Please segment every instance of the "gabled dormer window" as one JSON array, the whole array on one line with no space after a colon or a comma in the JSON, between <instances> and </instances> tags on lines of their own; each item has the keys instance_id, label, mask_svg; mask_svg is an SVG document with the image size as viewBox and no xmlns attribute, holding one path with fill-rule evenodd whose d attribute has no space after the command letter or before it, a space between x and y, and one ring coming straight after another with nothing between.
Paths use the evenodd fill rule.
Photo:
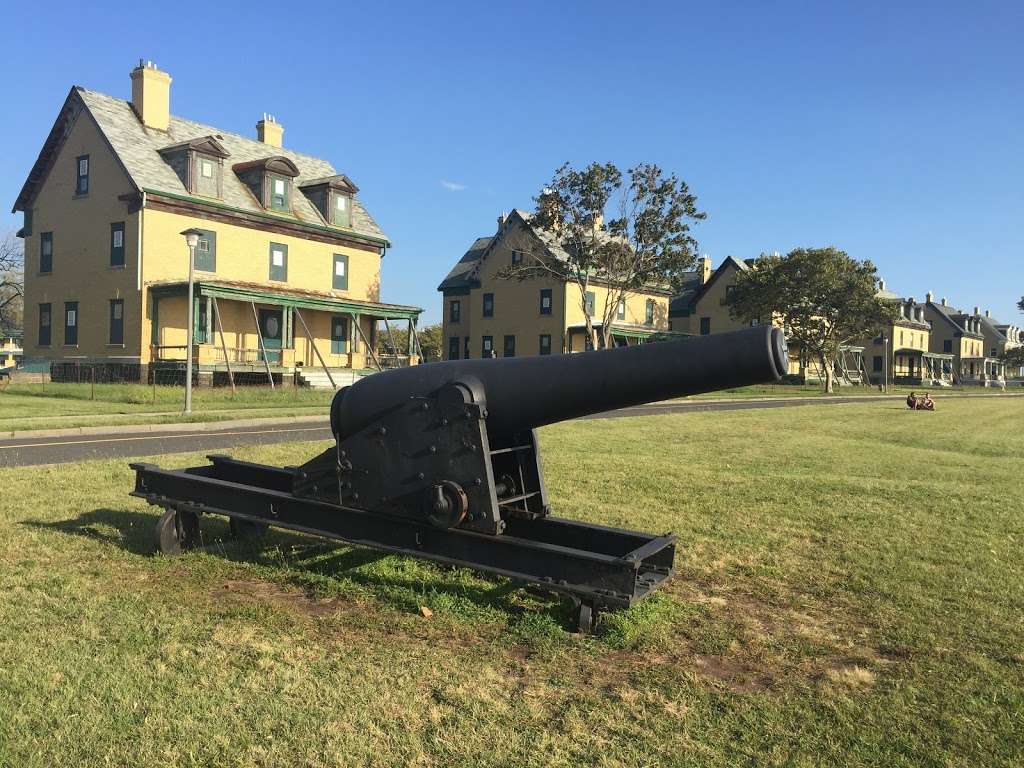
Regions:
<instances>
[{"instance_id":1,"label":"gabled dormer window","mask_svg":"<svg viewBox=\"0 0 1024 768\"><path fill-rule=\"evenodd\" d=\"M293 179L299 175L299 170L292 161L284 157L272 157L233 165L233 170L265 209L282 212L288 212L292 210L291 200Z\"/></svg>"},{"instance_id":2,"label":"gabled dormer window","mask_svg":"<svg viewBox=\"0 0 1024 768\"><path fill-rule=\"evenodd\" d=\"M160 149L160 154L176 173L189 194L214 198L222 198L222 183L223 161L230 155L214 136L207 136Z\"/></svg>"},{"instance_id":3,"label":"gabled dormer window","mask_svg":"<svg viewBox=\"0 0 1024 768\"><path fill-rule=\"evenodd\" d=\"M353 196L358 192L358 188L345 174L315 179L303 182L300 187L301 191L318 210L328 224L332 226L348 228L352 227L352 216Z\"/></svg>"}]
</instances>

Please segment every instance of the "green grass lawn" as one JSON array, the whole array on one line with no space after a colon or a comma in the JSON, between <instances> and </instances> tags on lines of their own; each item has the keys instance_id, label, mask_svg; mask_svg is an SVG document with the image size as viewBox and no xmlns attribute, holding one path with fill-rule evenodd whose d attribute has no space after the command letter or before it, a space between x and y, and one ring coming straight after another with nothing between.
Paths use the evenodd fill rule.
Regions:
<instances>
[{"instance_id":1,"label":"green grass lawn","mask_svg":"<svg viewBox=\"0 0 1024 768\"><path fill-rule=\"evenodd\" d=\"M1021 505L1024 428L1021 400L949 398L935 414L909 412L893 402L575 422L541 430L553 507L562 516L679 535L675 580L632 611L607 617L594 638L569 634L565 605L456 569L278 533L262 547L219 540L227 526L215 519L203 521L209 549L174 559L151 555L156 509L128 497L133 475L121 461L0 471L0 766L111 765L322 766L337 765L1020 766L1024 760L1024 517ZM323 445L305 443L238 450L239 457L295 465ZM165 467L202 462L201 455L160 458Z\"/></svg>"},{"instance_id":2,"label":"green grass lawn","mask_svg":"<svg viewBox=\"0 0 1024 768\"><path fill-rule=\"evenodd\" d=\"M118 384L97 384L94 389L89 383L20 383L0 389L0 433L25 430L154 423L215 421L252 417L277 417L326 414L333 393L329 391L290 387L271 390L266 387L239 387L234 395L228 388L195 388L193 396L193 414L187 418L180 415L184 399L183 387ZM819 385L767 384L732 389L693 396L693 399L811 397L823 395ZM837 388L837 396L872 396L881 394L876 388L862 387ZM994 394L995 390L972 387L940 390L936 396L968 394ZM913 388L896 387L893 392L904 395Z\"/></svg>"},{"instance_id":3,"label":"green grass lawn","mask_svg":"<svg viewBox=\"0 0 1024 768\"><path fill-rule=\"evenodd\" d=\"M94 391L89 384L68 383L12 384L0 391L0 433L18 430L75 427L79 426L191 421L206 421L245 417L326 414L333 391L291 387L272 390L266 387L239 387L234 395L229 388L195 388L193 394L193 415L186 420L179 414L184 404L184 389L180 387L121 384L97 384Z\"/></svg>"}]
</instances>

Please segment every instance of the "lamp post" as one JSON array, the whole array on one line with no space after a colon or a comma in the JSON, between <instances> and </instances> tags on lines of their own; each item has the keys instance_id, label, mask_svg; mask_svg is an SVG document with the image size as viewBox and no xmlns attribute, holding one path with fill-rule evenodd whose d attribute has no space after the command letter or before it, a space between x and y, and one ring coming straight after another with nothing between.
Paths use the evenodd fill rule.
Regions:
<instances>
[{"instance_id":1,"label":"lamp post","mask_svg":"<svg viewBox=\"0 0 1024 768\"><path fill-rule=\"evenodd\" d=\"M190 414L192 410L192 375L193 361L194 319L193 292L194 282L194 255L197 244L202 231L191 227L181 233L185 237L189 252L189 264L187 302L187 332L185 402L184 413Z\"/></svg>"}]
</instances>

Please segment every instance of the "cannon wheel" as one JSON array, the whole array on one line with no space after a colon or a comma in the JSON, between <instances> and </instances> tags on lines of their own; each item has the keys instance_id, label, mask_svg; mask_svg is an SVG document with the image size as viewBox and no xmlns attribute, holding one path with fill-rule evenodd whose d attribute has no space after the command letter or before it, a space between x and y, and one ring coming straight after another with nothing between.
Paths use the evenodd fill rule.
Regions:
<instances>
[{"instance_id":1,"label":"cannon wheel","mask_svg":"<svg viewBox=\"0 0 1024 768\"><path fill-rule=\"evenodd\" d=\"M577 631L582 634L591 634L596 630L598 619L598 611L595 605L592 603L573 598L573 619L576 625Z\"/></svg>"},{"instance_id":2,"label":"cannon wheel","mask_svg":"<svg viewBox=\"0 0 1024 768\"><path fill-rule=\"evenodd\" d=\"M179 555L185 550L199 545L200 535L198 515L189 511L180 511L173 509L166 509L157 524L155 532L157 549L163 554L173 556Z\"/></svg>"},{"instance_id":3,"label":"cannon wheel","mask_svg":"<svg viewBox=\"0 0 1024 768\"><path fill-rule=\"evenodd\" d=\"M229 520L229 526L232 537L237 540L249 540L259 538L265 536L269 526L265 524L255 522L241 518L231 517Z\"/></svg>"}]
</instances>

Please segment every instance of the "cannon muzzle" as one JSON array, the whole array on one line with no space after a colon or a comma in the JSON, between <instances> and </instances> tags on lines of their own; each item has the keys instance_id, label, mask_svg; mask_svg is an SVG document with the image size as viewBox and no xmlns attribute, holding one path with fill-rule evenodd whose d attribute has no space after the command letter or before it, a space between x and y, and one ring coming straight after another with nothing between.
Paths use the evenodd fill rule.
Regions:
<instances>
[{"instance_id":1,"label":"cannon muzzle","mask_svg":"<svg viewBox=\"0 0 1024 768\"><path fill-rule=\"evenodd\" d=\"M776 327L761 326L739 331L576 354L438 362L385 372L362 380L338 392L331 407L331 426L337 436L352 435L411 398L426 396L453 382L479 381L486 395L488 433L495 434L526 430L590 414L687 395L779 380L787 371L788 355L784 334Z\"/></svg>"}]
</instances>

